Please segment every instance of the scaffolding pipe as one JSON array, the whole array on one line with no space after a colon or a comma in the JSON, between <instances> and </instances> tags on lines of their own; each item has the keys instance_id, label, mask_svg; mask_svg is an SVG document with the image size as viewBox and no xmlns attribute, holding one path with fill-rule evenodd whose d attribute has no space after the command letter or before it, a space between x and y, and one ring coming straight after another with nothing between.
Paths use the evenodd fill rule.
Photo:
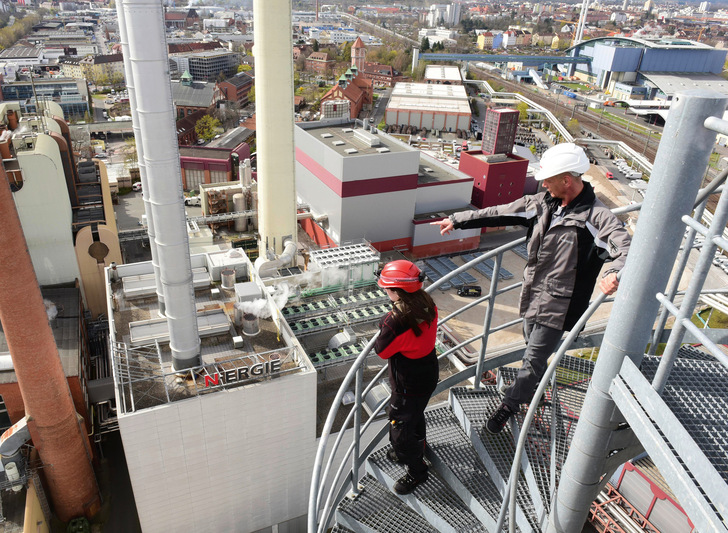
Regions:
<instances>
[{"instance_id":1,"label":"scaffolding pipe","mask_svg":"<svg viewBox=\"0 0 728 533\"><path fill-rule=\"evenodd\" d=\"M691 212L715 139L715 133L708 131L703 125L708 116L722 116L728 102L728 96L712 91L696 90L679 93L676 97L659 146L652 175L610 318L568 457L564 465L560 484L546 528L547 532L581 532L592 502L597 497L601 478L605 471L611 434L616 428L621 418L609 393L610 384L620 370L623 361L627 356L639 367L659 309L655 294L665 289L685 230L679 218Z\"/></svg>"},{"instance_id":2,"label":"scaffolding pipe","mask_svg":"<svg viewBox=\"0 0 728 533\"><path fill-rule=\"evenodd\" d=\"M173 367L180 370L200 365L200 348L189 246L183 197L179 151L176 134L168 62L168 52L164 29L162 4L157 0L123 0L122 6L129 45L129 64L131 68L131 77L136 83L136 108L142 144L138 154L144 161L147 172L147 192L154 221L155 239L159 254L159 273L166 306L165 313L168 324Z\"/></svg>"}]
</instances>

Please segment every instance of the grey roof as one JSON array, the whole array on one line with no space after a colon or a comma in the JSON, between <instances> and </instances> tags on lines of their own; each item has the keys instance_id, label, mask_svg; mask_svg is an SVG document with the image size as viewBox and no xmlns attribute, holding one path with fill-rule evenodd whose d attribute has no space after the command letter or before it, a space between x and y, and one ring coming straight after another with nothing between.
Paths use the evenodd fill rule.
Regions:
<instances>
[{"instance_id":1,"label":"grey roof","mask_svg":"<svg viewBox=\"0 0 728 533\"><path fill-rule=\"evenodd\" d=\"M215 86L213 83L197 82L187 85L181 83L173 80L171 84L173 102L177 105L201 107L208 107L212 105Z\"/></svg>"},{"instance_id":2,"label":"grey roof","mask_svg":"<svg viewBox=\"0 0 728 533\"><path fill-rule=\"evenodd\" d=\"M250 139L255 133L255 132L244 127L238 127L224 135L216 141L212 141L209 145L221 148L227 148L231 150Z\"/></svg>"},{"instance_id":3,"label":"grey roof","mask_svg":"<svg viewBox=\"0 0 728 533\"><path fill-rule=\"evenodd\" d=\"M225 80L225 82L229 83L237 87L243 86L253 82L253 78L245 72L240 72L235 75Z\"/></svg>"},{"instance_id":4,"label":"grey roof","mask_svg":"<svg viewBox=\"0 0 728 533\"><path fill-rule=\"evenodd\" d=\"M664 93L668 96L674 96L677 92L692 89L710 89L724 94L728 94L728 80L714 74L706 73L684 73L680 74L669 72L648 72L640 71L640 74L653 83Z\"/></svg>"},{"instance_id":5,"label":"grey roof","mask_svg":"<svg viewBox=\"0 0 728 533\"><path fill-rule=\"evenodd\" d=\"M79 342L80 334L80 294L78 288L41 288L43 298L50 301L56 306L57 316L51 323L52 330L61 360L65 376L79 376L80 348ZM13 370L0 372L0 383L13 383L18 381ZM0 328L0 353L10 353L4 333Z\"/></svg>"},{"instance_id":6,"label":"grey roof","mask_svg":"<svg viewBox=\"0 0 728 533\"><path fill-rule=\"evenodd\" d=\"M0 51L0 59L27 58L38 57L42 52L42 48L38 47L14 46L13 47Z\"/></svg>"}]
</instances>

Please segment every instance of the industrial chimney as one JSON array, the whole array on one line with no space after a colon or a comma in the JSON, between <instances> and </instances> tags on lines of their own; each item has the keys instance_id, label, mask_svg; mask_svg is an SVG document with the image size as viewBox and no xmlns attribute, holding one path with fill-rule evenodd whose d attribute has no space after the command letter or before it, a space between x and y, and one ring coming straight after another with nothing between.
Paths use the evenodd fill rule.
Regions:
<instances>
[{"instance_id":1,"label":"industrial chimney","mask_svg":"<svg viewBox=\"0 0 728 533\"><path fill-rule=\"evenodd\" d=\"M31 436L44 466L44 473L56 514L64 522L81 515L92 516L100 509L100 496L91 462L92 453L85 429L76 412L42 297L4 168L0 165L0 270L0 320L12 359L25 409Z\"/></svg>"},{"instance_id":2,"label":"industrial chimney","mask_svg":"<svg viewBox=\"0 0 728 533\"><path fill-rule=\"evenodd\" d=\"M260 235L260 259L270 259L288 249L288 254L297 241L295 178L293 79L291 0L254 0L254 51L256 58L256 98L258 202L258 227Z\"/></svg>"},{"instance_id":3,"label":"industrial chimney","mask_svg":"<svg viewBox=\"0 0 728 533\"><path fill-rule=\"evenodd\" d=\"M154 227L154 239L157 247L159 262L158 274L162 287L174 369L180 370L200 365L200 341L198 332L193 281L183 197L179 152L175 128L175 121L168 67L168 52L164 29L162 3L157 0L124 0L122 4L123 20L128 41L129 61L124 64L132 69L126 73L135 83L136 111L142 143L137 146L139 159L144 161L147 178L145 196Z\"/></svg>"}]
</instances>

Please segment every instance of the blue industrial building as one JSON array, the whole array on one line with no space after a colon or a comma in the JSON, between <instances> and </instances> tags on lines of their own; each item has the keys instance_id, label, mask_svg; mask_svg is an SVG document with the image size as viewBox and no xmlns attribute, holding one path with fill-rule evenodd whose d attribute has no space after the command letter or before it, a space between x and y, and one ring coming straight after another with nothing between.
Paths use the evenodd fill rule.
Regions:
<instances>
[{"instance_id":1,"label":"blue industrial building","mask_svg":"<svg viewBox=\"0 0 728 533\"><path fill-rule=\"evenodd\" d=\"M680 39L649 40L629 37L604 37L585 41L571 48L567 52L574 56L584 56L593 58L590 64L579 64L571 66L570 75L598 86L604 91L621 99L669 100L677 90L692 86L696 88L711 88L724 91L728 88L728 82L719 76L722 70L728 51L719 49L697 42Z\"/></svg>"}]
</instances>

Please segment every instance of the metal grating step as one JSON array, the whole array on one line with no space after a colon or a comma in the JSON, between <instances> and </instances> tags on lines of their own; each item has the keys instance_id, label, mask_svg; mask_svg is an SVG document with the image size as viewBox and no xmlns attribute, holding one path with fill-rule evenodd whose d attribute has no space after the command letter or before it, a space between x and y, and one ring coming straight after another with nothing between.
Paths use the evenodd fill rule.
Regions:
<instances>
[{"instance_id":1,"label":"metal grating step","mask_svg":"<svg viewBox=\"0 0 728 533\"><path fill-rule=\"evenodd\" d=\"M593 361L565 355L556 370L556 392L549 385L545 392L545 400L537 412L529 432L528 443L525 449L528 459L533 471L533 477L527 475L526 480L538 493L545 508L550 510L551 494L551 485L557 488L560 478L561 468L565 462L594 366ZM518 369L510 367L500 367L497 379L506 387L515 379ZM515 418L520 429L526 414L527 406L524 406ZM551 453L552 448L556 453Z\"/></svg>"},{"instance_id":2,"label":"metal grating step","mask_svg":"<svg viewBox=\"0 0 728 533\"><path fill-rule=\"evenodd\" d=\"M508 479L515 451L515 444L509 424L499 435L492 435L483 428L489 415L495 411L501 402L501 396L494 386L487 386L477 391L468 388L454 387L450 389L450 400L453 412L465 431L496 485L502 493L505 488L505 480ZM517 486L516 501L525 516L524 522L517 517L517 524L523 531L540 531L538 518L542 513L542 509L537 509L530 495L524 476L520 476Z\"/></svg>"},{"instance_id":3,"label":"metal grating step","mask_svg":"<svg viewBox=\"0 0 728 533\"><path fill-rule=\"evenodd\" d=\"M502 500L501 495L451 410L447 407L439 407L425 413L427 421L427 455L438 474L449 483L452 490L468 505L475 516L492 532L495 528Z\"/></svg>"},{"instance_id":4,"label":"metal grating step","mask_svg":"<svg viewBox=\"0 0 728 533\"><path fill-rule=\"evenodd\" d=\"M728 466L728 423L725 418L728 411L728 372L721 364L694 359L677 358L661 397L652 387L649 380L655 372L660 358L652 356L644 358L642 367L647 379L629 358L625 358L619 373L610 385L610 393L621 413L670 486L697 531L725 531L728 518L728 484L725 479Z\"/></svg>"},{"instance_id":5,"label":"metal grating step","mask_svg":"<svg viewBox=\"0 0 728 533\"><path fill-rule=\"evenodd\" d=\"M409 508L371 476L366 475L359 481L363 491L354 499L345 498L339 505L336 511L336 517L337 523L357 533L404 533L437 533L436 529L420 516Z\"/></svg>"},{"instance_id":6,"label":"metal grating step","mask_svg":"<svg viewBox=\"0 0 728 533\"><path fill-rule=\"evenodd\" d=\"M431 468L426 482L419 484L411 494L398 496L403 501L422 516L439 531L452 533L487 532L485 528L458 497ZM405 467L389 460L386 455L390 447L386 446L370 455L366 467L367 471L391 491L397 480L405 474Z\"/></svg>"},{"instance_id":7,"label":"metal grating step","mask_svg":"<svg viewBox=\"0 0 728 533\"><path fill-rule=\"evenodd\" d=\"M662 394L662 399L690 434L697 445L715 467L724 481L728 483L728 370L716 361L677 358ZM640 368L646 378L652 381L660 361L661 357L645 357Z\"/></svg>"},{"instance_id":8,"label":"metal grating step","mask_svg":"<svg viewBox=\"0 0 728 533\"><path fill-rule=\"evenodd\" d=\"M339 524L335 524L333 528L328 532L331 533L353 533L352 530L348 529L344 527Z\"/></svg>"}]
</instances>

